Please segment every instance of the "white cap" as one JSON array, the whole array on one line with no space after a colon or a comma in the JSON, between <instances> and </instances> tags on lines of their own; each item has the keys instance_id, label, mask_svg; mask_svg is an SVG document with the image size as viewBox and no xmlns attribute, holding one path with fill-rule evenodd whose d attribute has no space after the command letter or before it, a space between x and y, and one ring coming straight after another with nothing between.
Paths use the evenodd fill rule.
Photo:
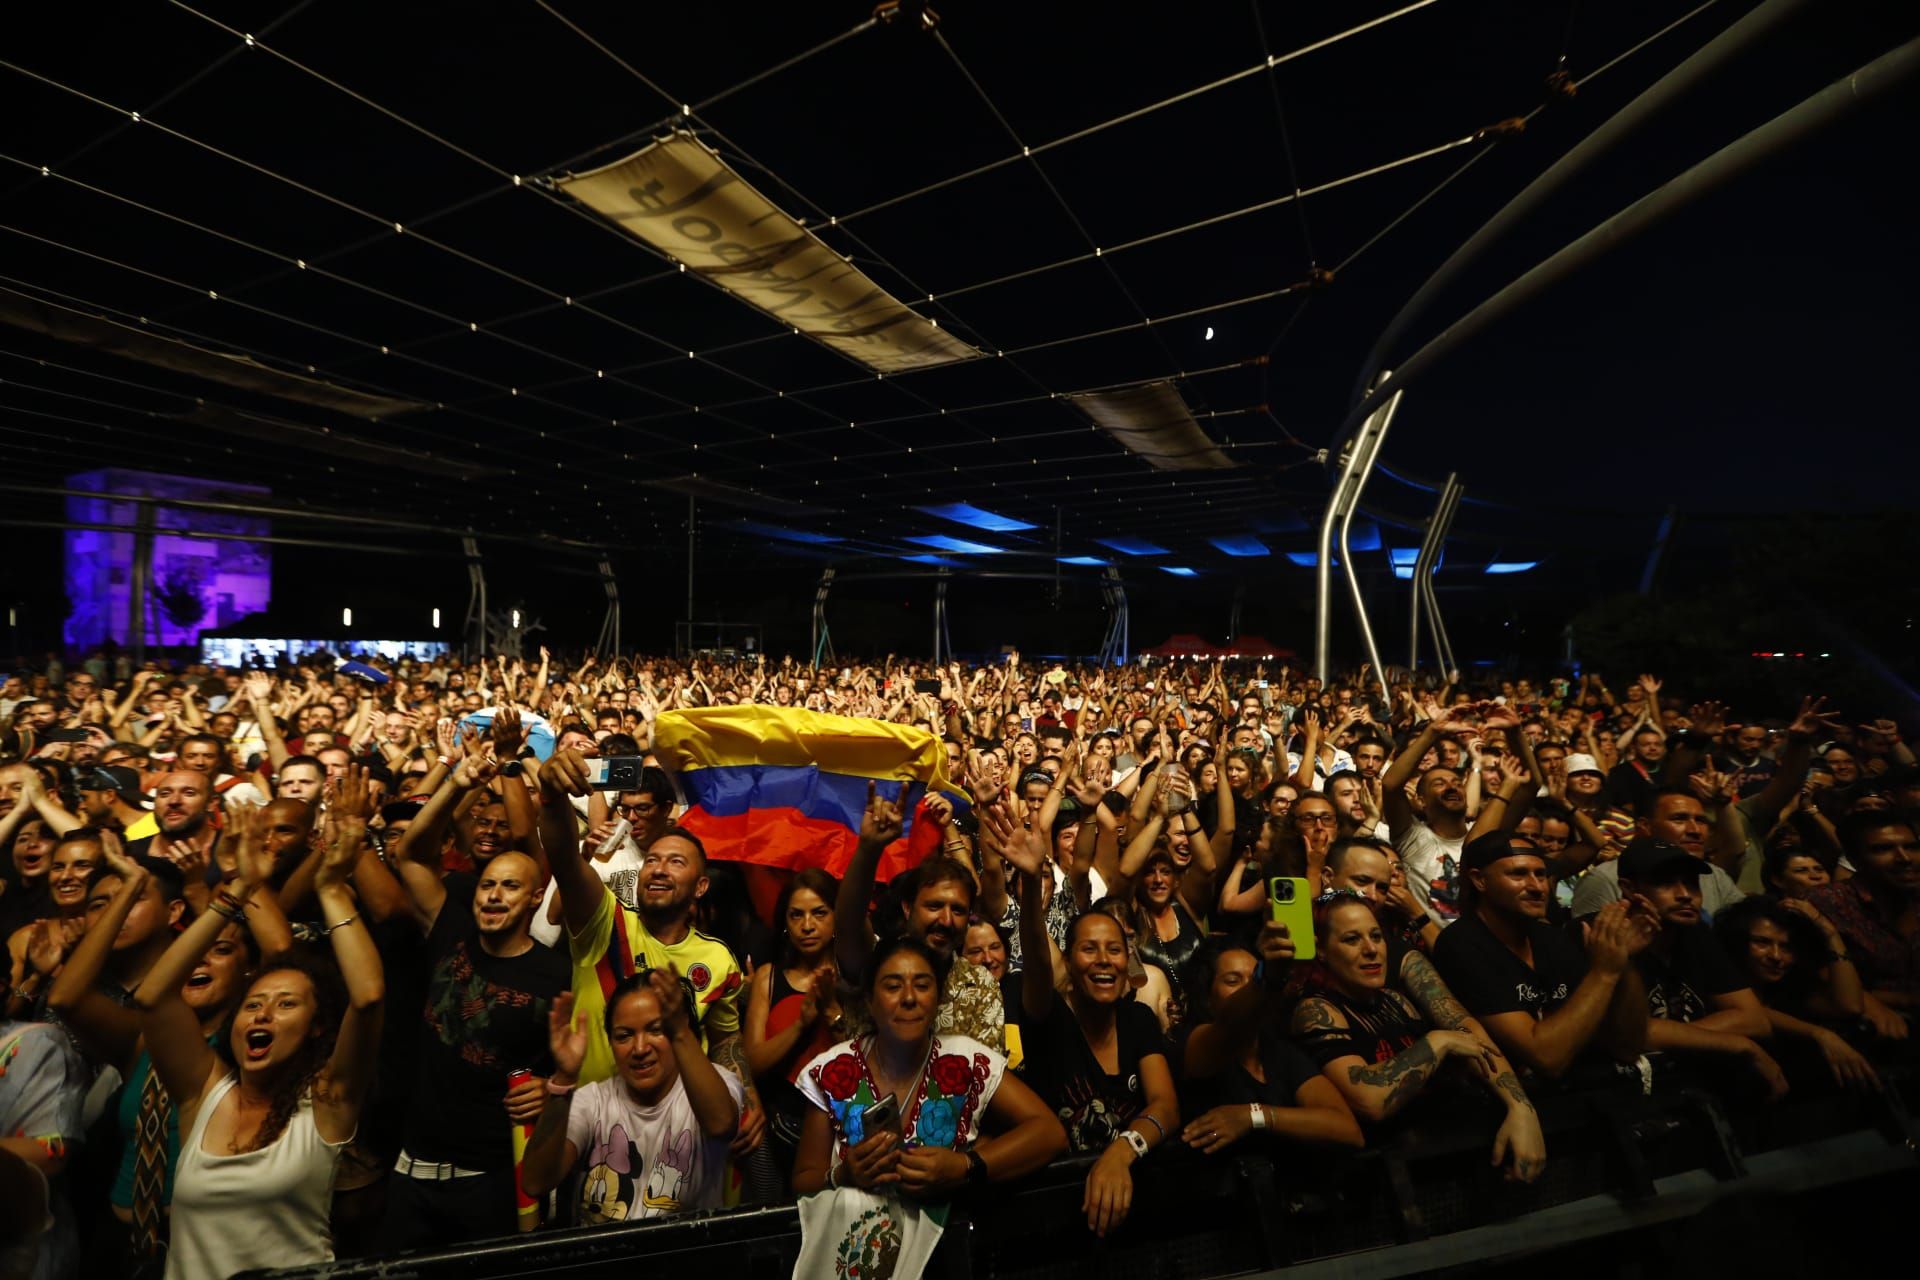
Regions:
<instances>
[{"instance_id":1,"label":"white cap","mask_svg":"<svg viewBox=\"0 0 1920 1280\"><path fill-rule=\"evenodd\" d=\"M1570 754L1565 758L1566 774L1570 776L1583 772L1598 773L1604 774L1604 771L1592 755L1581 753Z\"/></svg>"}]
</instances>

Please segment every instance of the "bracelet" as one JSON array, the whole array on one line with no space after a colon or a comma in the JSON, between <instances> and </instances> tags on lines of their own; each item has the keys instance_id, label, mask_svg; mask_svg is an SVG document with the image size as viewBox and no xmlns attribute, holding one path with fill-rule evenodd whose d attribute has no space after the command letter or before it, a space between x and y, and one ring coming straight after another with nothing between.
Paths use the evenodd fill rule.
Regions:
<instances>
[{"instance_id":1,"label":"bracelet","mask_svg":"<svg viewBox=\"0 0 1920 1280\"><path fill-rule=\"evenodd\" d=\"M1845 951L1833 951L1829 953L1829 958L1831 963L1851 963L1850 954Z\"/></svg>"},{"instance_id":2,"label":"bracelet","mask_svg":"<svg viewBox=\"0 0 1920 1280\"><path fill-rule=\"evenodd\" d=\"M1268 1120L1265 1108L1263 1104L1256 1102L1250 1104L1250 1116L1251 1128L1255 1130L1264 1130L1268 1128Z\"/></svg>"},{"instance_id":3,"label":"bracelet","mask_svg":"<svg viewBox=\"0 0 1920 1280\"><path fill-rule=\"evenodd\" d=\"M443 767L451 767L453 763L451 757L445 755L441 755L437 757L439 765Z\"/></svg>"},{"instance_id":4,"label":"bracelet","mask_svg":"<svg viewBox=\"0 0 1920 1280\"><path fill-rule=\"evenodd\" d=\"M244 918L243 913L238 904L226 898L222 896L209 904L209 910L223 917L232 922L242 922Z\"/></svg>"},{"instance_id":5,"label":"bracelet","mask_svg":"<svg viewBox=\"0 0 1920 1280\"><path fill-rule=\"evenodd\" d=\"M1496 793L1494 796L1483 798L1483 805L1494 802L1506 803L1508 798L1503 795Z\"/></svg>"},{"instance_id":6,"label":"bracelet","mask_svg":"<svg viewBox=\"0 0 1920 1280\"><path fill-rule=\"evenodd\" d=\"M322 925L323 934L330 936L333 931L347 927L359 919L357 912L337 923L332 925Z\"/></svg>"},{"instance_id":7,"label":"bracelet","mask_svg":"<svg viewBox=\"0 0 1920 1280\"><path fill-rule=\"evenodd\" d=\"M1166 1138L1164 1129L1158 1120L1149 1113L1144 1111L1134 1118L1154 1124L1160 1142L1164 1142Z\"/></svg>"},{"instance_id":8,"label":"bracelet","mask_svg":"<svg viewBox=\"0 0 1920 1280\"><path fill-rule=\"evenodd\" d=\"M570 1095L576 1087L576 1083L559 1084L555 1078L550 1077L545 1084L546 1093L550 1096L563 1097Z\"/></svg>"}]
</instances>

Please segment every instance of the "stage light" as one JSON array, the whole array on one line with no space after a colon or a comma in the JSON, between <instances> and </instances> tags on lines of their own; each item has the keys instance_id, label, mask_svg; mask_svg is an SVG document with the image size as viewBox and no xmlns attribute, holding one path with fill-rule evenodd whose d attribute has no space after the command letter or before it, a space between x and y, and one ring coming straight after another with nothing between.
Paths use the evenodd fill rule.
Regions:
<instances>
[{"instance_id":1,"label":"stage light","mask_svg":"<svg viewBox=\"0 0 1920 1280\"><path fill-rule=\"evenodd\" d=\"M943 505L918 507L922 511L955 522L991 532L1004 532L1033 530L1037 525L997 514L966 503L951 503Z\"/></svg>"}]
</instances>

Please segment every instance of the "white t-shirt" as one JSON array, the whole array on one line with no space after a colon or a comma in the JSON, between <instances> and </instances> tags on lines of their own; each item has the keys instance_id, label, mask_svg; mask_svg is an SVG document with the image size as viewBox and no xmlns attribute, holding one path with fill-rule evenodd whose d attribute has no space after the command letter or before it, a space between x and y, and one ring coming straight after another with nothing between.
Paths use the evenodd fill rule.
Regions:
<instances>
[{"instance_id":1,"label":"white t-shirt","mask_svg":"<svg viewBox=\"0 0 1920 1280\"><path fill-rule=\"evenodd\" d=\"M1323 792L1326 779L1339 772L1356 768L1349 753L1343 749L1335 748L1331 764L1326 763L1323 758L1316 756L1312 780L1312 791ZM1297 775L1301 762L1301 753L1287 752L1287 772L1289 780Z\"/></svg>"},{"instance_id":2,"label":"white t-shirt","mask_svg":"<svg viewBox=\"0 0 1920 1280\"><path fill-rule=\"evenodd\" d=\"M549 913L558 889L557 880L550 877L530 926L531 935L538 943L566 949L564 918L558 922L549 922ZM600 860L589 855L588 864L604 883L610 883L614 876L623 871L638 871L642 864L641 854L630 835L606 860Z\"/></svg>"},{"instance_id":3,"label":"white t-shirt","mask_svg":"<svg viewBox=\"0 0 1920 1280\"><path fill-rule=\"evenodd\" d=\"M587 1171L581 1190L581 1220L584 1225L601 1225L655 1218L692 1210L720 1208L731 1137L708 1138L701 1131L682 1079L677 1079L663 1100L649 1107L636 1102L623 1078L617 1076L580 1087L573 1095L566 1134ZM729 1069L716 1068L736 1106L744 1109L744 1088Z\"/></svg>"},{"instance_id":4,"label":"white t-shirt","mask_svg":"<svg viewBox=\"0 0 1920 1280\"><path fill-rule=\"evenodd\" d=\"M1415 896L1440 923L1449 923L1458 916L1459 860L1465 836L1448 839L1440 837L1423 821L1416 819L1393 843L1401 858L1408 886Z\"/></svg>"}]
</instances>

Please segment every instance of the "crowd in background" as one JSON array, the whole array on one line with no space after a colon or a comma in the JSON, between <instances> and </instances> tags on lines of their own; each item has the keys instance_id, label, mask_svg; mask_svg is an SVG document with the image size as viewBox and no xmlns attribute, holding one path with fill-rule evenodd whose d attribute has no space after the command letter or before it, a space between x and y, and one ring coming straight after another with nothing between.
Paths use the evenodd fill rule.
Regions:
<instances>
[{"instance_id":1,"label":"crowd in background","mask_svg":"<svg viewBox=\"0 0 1920 1280\"><path fill-rule=\"evenodd\" d=\"M1096 1157L1085 1176L1084 1225L1104 1237L1155 1208L1132 1195L1137 1161L1283 1148L1329 1160L1431 1124L1474 1125L1508 1178L1533 1181L1552 1159L1537 1107L1564 1091L1710 1089L1736 1108L1839 1089L1875 1090L1908 1053L1920 981L1920 771L1894 720L1823 702L1731 708L1648 675L1448 679L1358 668L1326 685L1278 662L1174 662L1102 668L1007 655L985 664L562 657L345 663L323 654L265 669L130 664L121 656L25 664L0 687L0 919L9 958L0 1055L0 1191L9 1275L205 1275L799 1197L812 1259L833 1261L885 1205L894 1255L917 1267L938 1241L938 1204L1077 1152ZM648 750L662 712L745 702L923 726L942 742L957 800L869 793L850 862L786 876L773 903L741 864L710 858ZM882 855L913 824L937 834L919 865L879 884ZM619 787L596 780L595 757L650 761Z\"/></svg>"}]
</instances>

